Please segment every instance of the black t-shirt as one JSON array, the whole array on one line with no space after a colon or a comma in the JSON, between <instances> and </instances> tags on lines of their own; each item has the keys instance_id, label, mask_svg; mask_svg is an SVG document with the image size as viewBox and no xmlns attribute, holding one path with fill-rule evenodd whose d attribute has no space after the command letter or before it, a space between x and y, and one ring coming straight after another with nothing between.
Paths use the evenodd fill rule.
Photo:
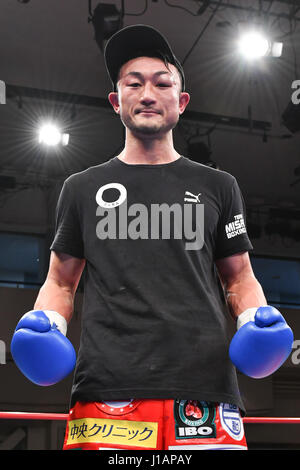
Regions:
<instances>
[{"instance_id":1,"label":"black t-shirt","mask_svg":"<svg viewBox=\"0 0 300 470\"><path fill-rule=\"evenodd\" d=\"M104 163L71 176L65 180L58 202L56 216L56 234L50 249L86 259L81 337L71 396L71 407L77 401L94 401L139 398L166 399L179 398L231 403L244 409L238 388L236 372L228 356L229 337L228 328L230 317L215 266L215 260L253 249L245 228L244 202L235 178L228 173L210 168L182 156L175 161L165 164L128 164L115 157Z\"/></svg>"}]
</instances>

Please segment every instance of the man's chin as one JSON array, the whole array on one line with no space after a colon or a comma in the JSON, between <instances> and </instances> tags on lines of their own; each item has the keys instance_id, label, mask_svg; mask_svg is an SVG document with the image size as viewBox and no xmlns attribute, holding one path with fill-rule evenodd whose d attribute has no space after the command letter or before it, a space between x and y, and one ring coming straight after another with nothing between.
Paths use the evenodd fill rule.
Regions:
<instances>
[{"instance_id":1,"label":"man's chin","mask_svg":"<svg viewBox=\"0 0 300 470\"><path fill-rule=\"evenodd\" d=\"M142 125L138 126L134 126L130 127L131 132L135 134L140 135L149 136L158 135L162 132L164 132L164 130L162 127L156 126L149 126Z\"/></svg>"},{"instance_id":2,"label":"man's chin","mask_svg":"<svg viewBox=\"0 0 300 470\"><path fill-rule=\"evenodd\" d=\"M133 135L140 136L148 137L155 136L159 137L167 133L174 128L177 122L172 125L169 122L169 125L164 125L161 121L160 123L156 122L136 122L131 119L129 120L122 120L124 126L130 130Z\"/></svg>"}]
</instances>

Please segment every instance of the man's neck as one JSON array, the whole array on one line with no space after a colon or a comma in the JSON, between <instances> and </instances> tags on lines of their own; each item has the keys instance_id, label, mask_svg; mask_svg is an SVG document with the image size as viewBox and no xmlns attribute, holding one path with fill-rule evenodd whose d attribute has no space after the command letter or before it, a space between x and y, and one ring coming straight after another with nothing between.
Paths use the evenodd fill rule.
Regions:
<instances>
[{"instance_id":1,"label":"man's neck","mask_svg":"<svg viewBox=\"0 0 300 470\"><path fill-rule=\"evenodd\" d=\"M170 163L176 160L182 156L176 152L174 156L168 158L164 155L161 159L159 155L156 155L151 158L149 156L141 155L137 156L131 155L128 157L122 153L117 156L117 158L118 158L125 163L130 164L154 164L152 165L159 164L163 164Z\"/></svg>"},{"instance_id":2,"label":"man's neck","mask_svg":"<svg viewBox=\"0 0 300 470\"><path fill-rule=\"evenodd\" d=\"M124 162L130 164L160 164L169 163L178 159L181 155L174 149L173 142L169 140L162 141L157 139L156 141L150 140L144 141L137 139L127 139L123 151L116 157Z\"/></svg>"}]
</instances>

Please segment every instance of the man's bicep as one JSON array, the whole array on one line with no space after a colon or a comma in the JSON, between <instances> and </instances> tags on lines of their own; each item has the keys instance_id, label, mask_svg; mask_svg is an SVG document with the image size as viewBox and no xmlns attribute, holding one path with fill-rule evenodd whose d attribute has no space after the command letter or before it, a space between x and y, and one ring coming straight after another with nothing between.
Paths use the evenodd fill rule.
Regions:
<instances>
[{"instance_id":1,"label":"man's bicep","mask_svg":"<svg viewBox=\"0 0 300 470\"><path fill-rule=\"evenodd\" d=\"M218 273L223 285L229 285L235 282L239 281L246 276L254 276L248 252L242 252L231 256L220 259L216 261L216 265Z\"/></svg>"},{"instance_id":2,"label":"man's bicep","mask_svg":"<svg viewBox=\"0 0 300 470\"><path fill-rule=\"evenodd\" d=\"M50 257L49 271L48 272L47 279L53 281L58 285L63 288L69 289L73 292L75 292L79 283L80 279L86 263L85 259L77 258L67 254L58 252L52 250Z\"/></svg>"}]
</instances>

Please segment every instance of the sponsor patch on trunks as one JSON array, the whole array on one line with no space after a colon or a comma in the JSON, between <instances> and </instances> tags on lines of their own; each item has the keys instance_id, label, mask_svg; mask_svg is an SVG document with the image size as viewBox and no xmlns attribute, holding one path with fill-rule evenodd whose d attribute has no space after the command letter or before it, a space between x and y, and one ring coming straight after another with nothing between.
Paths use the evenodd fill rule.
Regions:
<instances>
[{"instance_id":1,"label":"sponsor patch on trunks","mask_svg":"<svg viewBox=\"0 0 300 470\"><path fill-rule=\"evenodd\" d=\"M220 417L222 426L229 435L234 439L239 441L239 440L243 439L244 435L244 429L242 420L238 406L222 403L220 405Z\"/></svg>"},{"instance_id":2,"label":"sponsor patch on trunks","mask_svg":"<svg viewBox=\"0 0 300 470\"><path fill-rule=\"evenodd\" d=\"M157 443L158 427L158 423L152 422L142 422L123 420L91 418L86 418L82 419L77 419L69 421L68 428L68 434L67 445L88 443L107 444L113 444L147 448L155 448Z\"/></svg>"},{"instance_id":3,"label":"sponsor patch on trunks","mask_svg":"<svg viewBox=\"0 0 300 470\"><path fill-rule=\"evenodd\" d=\"M214 422L215 418L215 409L214 405L204 401L192 400L174 400L175 435L176 439L203 438L212 438L216 437L216 427Z\"/></svg>"}]
</instances>

